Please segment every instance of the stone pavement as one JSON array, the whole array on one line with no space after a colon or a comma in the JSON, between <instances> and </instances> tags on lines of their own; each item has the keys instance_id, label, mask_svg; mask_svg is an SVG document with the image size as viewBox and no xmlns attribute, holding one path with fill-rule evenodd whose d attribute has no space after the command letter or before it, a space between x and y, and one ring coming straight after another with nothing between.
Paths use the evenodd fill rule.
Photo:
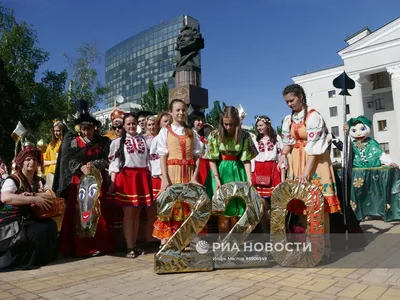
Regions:
<instances>
[{"instance_id":1,"label":"stone pavement","mask_svg":"<svg viewBox=\"0 0 400 300\"><path fill-rule=\"evenodd\" d=\"M79 260L62 260L37 270L0 273L0 299L50 299L54 300L81 299L111 299L115 300L130 299L205 299L209 300L220 299L232 300L239 299L257 300L262 299L359 299L363 300L374 299L400 299L400 247L396 247L400 241L400 223L384 223L380 221L367 221L362 226L376 236L363 252L357 252L336 258L335 262L314 268L306 269L283 268L276 266L262 268L219 270L209 272L157 275L153 273L153 255L149 254L131 260L118 256L105 256Z\"/></svg>"}]
</instances>

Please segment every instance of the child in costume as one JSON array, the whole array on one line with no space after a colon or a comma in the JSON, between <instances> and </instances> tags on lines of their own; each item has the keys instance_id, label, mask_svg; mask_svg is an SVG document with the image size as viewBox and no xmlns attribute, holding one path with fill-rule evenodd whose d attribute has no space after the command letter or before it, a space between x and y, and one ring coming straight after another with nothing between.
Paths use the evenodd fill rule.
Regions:
<instances>
[{"instance_id":1,"label":"child in costume","mask_svg":"<svg viewBox=\"0 0 400 300\"><path fill-rule=\"evenodd\" d=\"M169 106L169 110L172 117L172 124L169 126L160 130L157 143L158 147L158 153L160 157L161 175L161 186L160 193L165 191L168 187L174 184L192 182L197 184L197 172L196 163L201 154L202 147L197 134L185 123L185 119L187 110L187 105L181 99L173 99ZM159 239L164 243L175 233L190 214L190 208L186 203L178 201L173 208L171 218L158 219L154 224L153 236Z\"/></svg>"},{"instance_id":2,"label":"child in costume","mask_svg":"<svg viewBox=\"0 0 400 300\"><path fill-rule=\"evenodd\" d=\"M136 245L139 227L139 219L141 207L145 207L149 224L153 224L155 220L156 210L156 203L152 202L150 182L148 176L148 164L149 154L145 139L142 135L138 135L137 130L137 116L131 113L126 113L123 118L123 128L122 137L113 140L110 147L110 159L109 171L111 178L111 184L109 188L110 193L115 192L114 200L119 205L123 207L123 229L127 247L126 258L134 258L145 253L140 249Z\"/></svg>"},{"instance_id":3,"label":"child in costume","mask_svg":"<svg viewBox=\"0 0 400 300\"><path fill-rule=\"evenodd\" d=\"M211 169L205 183L207 193L211 199L217 189L226 183L233 182L247 182L252 186L251 165L250 161L257 156L258 152L249 134L241 129L241 123L238 111L235 107L227 106L223 111L219 121L219 128L211 133L208 137L208 144L209 148L203 157L209 160ZM218 217L218 227L219 233L228 233L238 220L229 217L241 217L245 210L245 205L238 199L232 199L227 206L225 212Z\"/></svg>"},{"instance_id":4,"label":"child in costume","mask_svg":"<svg viewBox=\"0 0 400 300\"><path fill-rule=\"evenodd\" d=\"M271 120L266 116L258 116L256 119L256 124L258 135L253 140L256 145L258 145L258 156L252 160L252 170L253 184L262 198L264 203L264 208L265 208L261 223L262 232L268 232L269 224L266 213L270 207L266 201L266 198L270 199L273 190L281 181L281 173L277 166L277 162L282 151L283 146L281 137L277 135L271 124Z\"/></svg>"}]
</instances>

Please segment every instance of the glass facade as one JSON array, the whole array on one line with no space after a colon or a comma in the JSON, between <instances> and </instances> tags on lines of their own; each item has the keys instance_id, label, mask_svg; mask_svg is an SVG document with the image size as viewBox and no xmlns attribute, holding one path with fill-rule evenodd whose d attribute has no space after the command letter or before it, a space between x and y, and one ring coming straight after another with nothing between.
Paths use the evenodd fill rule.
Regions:
<instances>
[{"instance_id":1,"label":"glass facade","mask_svg":"<svg viewBox=\"0 0 400 300\"><path fill-rule=\"evenodd\" d=\"M105 99L105 108L113 107L116 96L121 95L124 97L124 102L132 102L140 105L142 97L147 91L149 80L153 80L156 88L160 88L165 81L170 89L175 86L175 80L172 76L175 69L175 58L177 53L175 49L176 41L181 28L186 25L196 27L200 30L198 21L188 16L182 15L161 23L135 35L107 50L105 55L106 77L106 83L110 90Z\"/></svg>"}]
</instances>

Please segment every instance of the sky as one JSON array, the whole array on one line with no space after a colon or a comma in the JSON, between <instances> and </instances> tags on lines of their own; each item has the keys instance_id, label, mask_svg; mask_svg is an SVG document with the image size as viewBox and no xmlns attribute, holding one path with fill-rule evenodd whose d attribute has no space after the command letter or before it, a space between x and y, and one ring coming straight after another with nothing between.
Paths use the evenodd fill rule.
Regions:
<instances>
[{"instance_id":1,"label":"sky","mask_svg":"<svg viewBox=\"0 0 400 300\"><path fill-rule=\"evenodd\" d=\"M200 22L201 32L205 41L205 48L201 51L202 67L202 86L209 91L209 105L212 106L214 100L224 101L228 105L242 105L248 115L244 122L247 126L254 123L254 115L269 115L274 126L279 125L281 121L290 111L283 100L282 91L286 85L293 83L291 78L296 75L342 64L342 60L337 52L346 46L344 39L367 26L372 32L400 16L400 1L396 0L215 0L186 1L182 0L153 0L149 1L133 0L0 0L3 6L14 9L17 19L32 24L37 31L40 46L51 54L50 59L40 70L61 71L69 67L62 54L74 56L78 47L86 43L94 43L101 53L127 38L161 22L182 14L190 15ZM101 83L105 81L105 65L98 65Z\"/></svg>"}]
</instances>

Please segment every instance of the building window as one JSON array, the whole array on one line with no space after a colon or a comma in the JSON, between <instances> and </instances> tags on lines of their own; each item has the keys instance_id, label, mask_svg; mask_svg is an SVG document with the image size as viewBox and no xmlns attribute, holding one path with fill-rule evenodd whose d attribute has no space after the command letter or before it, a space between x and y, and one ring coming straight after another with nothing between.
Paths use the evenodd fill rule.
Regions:
<instances>
[{"instance_id":1,"label":"building window","mask_svg":"<svg viewBox=\"0 0 400 300\"><path fill-rule=\"evenodd\" d=\"M376 99L375 102L375 109L377 110L381 110L385 109L384 100L385 99Z\"/></svg>"},{"instance_id":2,"label":"building window","mask_svg":"<svg viewBox=\"0 0 400 300\"><path fill-rule=\"evenodd\" d=\"M381 148L386 154L390 154L389 147L389 143L380 143Z\"/></svg>"},{"instance_id":3,"label":"building window","mask_svg":"<svg viewBox=\"0 0 400 300\"><path fill-rule=\"evenodd\" d=\"M334 126L332 127L331 128L331 133L336 136L339 136L339 127L338 126Z\"/></svg>"},{"instance_id":4,"label":"building window","mask_svg":"<svg viewBox=\"0 0 400 300\"><path fill-rule=\"evenodd\" d=\"M335 90L332 90L328 91L328 97L331 98L335 97L336 95L336 91Z\"/></svg>"},{"instance_id":5,"label":"building window","mask_svg":"<svg viewBox=\"0 0 400 300\"><path fill-rule=\"evenodd\" d=\"M330 117L334 117L338 115L337 107L335 106L336 107L331 107L329 108L330 112Z\"/></svg>"},{"instance_id":6,"label":"building window","mask_svg":"<svg viewBox=\"0 0 400 300\"><path fill-rule=\"evenodd\" d=\"M341 156L341 151L337 148L333 148L333 157L336 158L340 158Z\"/></svg>"},{"instance_id":7,"label":"building window","mask_svg":"<svg viewBox=\"0 0 400 300\"><path fill-rule=\"evenodd\" d=\"M383 88L390 87L390 80L388 72L379 72L381 73L376 73L371 75L371 81L373 81L373 89L378 89Z\"/></svg>"},{"instance_id":8,"label":"building window","mask_svg":"<svg viewBox=\"0 0 400 300\"><path fill-rule=\"evenodd\" d=\"M346 114L350 114L350 109L349 104L346 104Z\"/></svg>"},{"instance_id":9,"label":"building window","mask_svg":"<svg viewBox=\"0 0 400 300\"><path fill-rule=\"evenodd\" d=\"M378 130L381 131L386 131L387 129L387 121L385 120L379 120L378 123Z\"/></svg>"}]
</instances>

